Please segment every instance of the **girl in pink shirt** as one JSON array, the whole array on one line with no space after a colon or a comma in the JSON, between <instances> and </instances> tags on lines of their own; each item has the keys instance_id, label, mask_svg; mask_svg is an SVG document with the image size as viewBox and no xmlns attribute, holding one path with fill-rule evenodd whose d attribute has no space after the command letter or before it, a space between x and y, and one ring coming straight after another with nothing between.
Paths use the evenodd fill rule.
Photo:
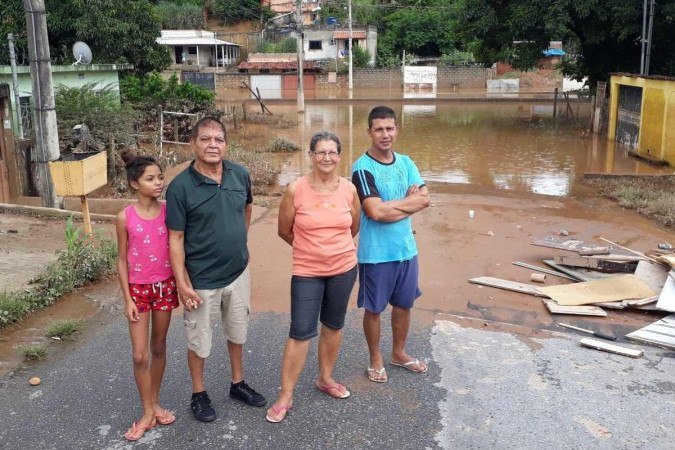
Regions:
<instances>
[{"instance_id":1,"label":"girl in pink shirt","mask_svg":"<svg viewBox=\"0 0 675 450\"><path fill-rule=\"evenodd\" d=\"M158 200L164 190L164 176L158 162L152 157L123 155L126 165L126 172L129 186L136 191L138 201L117 214L116 227L119 253L117 263L118 275L124 299L124 310L129 322L133 361L133 371L143 408L143 416L131 426L124 436L128 441L135 441L141 438L145 432L158 424L169 425L175 421L175 416L159 405L159 393L166 363L166 337L171 317L171 311L179 305L175 282L169 261L168 236L165 223L166 206Z\"/></svg>"}]
</instances>

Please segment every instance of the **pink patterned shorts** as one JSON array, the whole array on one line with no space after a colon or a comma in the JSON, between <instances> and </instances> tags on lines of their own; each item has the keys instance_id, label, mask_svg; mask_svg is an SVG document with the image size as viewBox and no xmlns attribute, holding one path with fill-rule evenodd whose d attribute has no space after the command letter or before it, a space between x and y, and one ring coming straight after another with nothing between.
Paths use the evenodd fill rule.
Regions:
<instances>
[{"instance_id":1,"label":"pink patterned shorts","mask_svg":"<svg viewBox=\"0 0 675 450\"><path fill-rule=\"evenodd\" d=\"M151 311L171 311L179 306L178 295L174 276L171 276L164 281L148 284L137 284L129 283L129 287L132 299L137 306L139 313Z\"/></svg>"}]
</instances>

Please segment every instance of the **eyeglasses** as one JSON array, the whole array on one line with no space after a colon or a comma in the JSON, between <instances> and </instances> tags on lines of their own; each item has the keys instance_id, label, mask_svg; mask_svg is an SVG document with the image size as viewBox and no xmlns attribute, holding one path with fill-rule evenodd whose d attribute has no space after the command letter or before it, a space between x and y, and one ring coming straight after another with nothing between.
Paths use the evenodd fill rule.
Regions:
<instances>
[{"instance_id":1,"label":"eyeglasses","mask_svg":"<svg viewBox=\"0 0 675 450\"><path fill-rule=\"evenodd\" d=\"M328 152L322 151L318 152L313 152L313 153L317 159L323 159L327 156L331 159L336 159L340 157L340 153L333 151Z\"/></svg>"}]
</instances>

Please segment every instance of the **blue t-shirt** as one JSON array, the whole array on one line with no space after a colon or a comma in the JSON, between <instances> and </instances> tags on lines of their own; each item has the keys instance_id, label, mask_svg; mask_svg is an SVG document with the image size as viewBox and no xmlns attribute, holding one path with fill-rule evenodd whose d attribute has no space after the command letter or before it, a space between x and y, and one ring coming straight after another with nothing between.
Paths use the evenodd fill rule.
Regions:
<instances>
[{"instance_id":1,"label":"blue t-shirt","mask_svg":"<svg viewBox=\"0 0 675 450\"><path fill-rule=\"evenodd\" d=\"M406 155L395 153L393 161L386 164L378 161L366 153L355 162L352 168L352 182L356 186L361 202L370 197L380 197L384 202L404 198L409 187L414 184L422 187L424 183L414 162ZM412 221L411 217L394 222L378 222L367 216L362 209L359 236L359 244L357 253L358 263L378 263L409 260L418 254L416 243L412 231Z\"/></svg>"}]
</instances>

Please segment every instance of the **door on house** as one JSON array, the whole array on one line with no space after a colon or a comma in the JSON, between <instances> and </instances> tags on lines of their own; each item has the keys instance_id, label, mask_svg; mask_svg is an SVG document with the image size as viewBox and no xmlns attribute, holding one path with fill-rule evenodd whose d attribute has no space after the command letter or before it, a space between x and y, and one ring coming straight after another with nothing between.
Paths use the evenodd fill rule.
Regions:
<instances>
[{"instance_id":1,"label":"door on house","mask_svg":"<svg viewBox=\"0 0 675 450\"><path fill-rule=\"evenodd\" d=\"M175 62L176 64L180 64L184 63L183 58L184 54L183 53L183 47L181 46L174 46L174 54Z\"/></svg>"},{"instance_id":2,"label":"door on house","mask_svg":"<svg viewBox=\"0 0 675 450\"><path fill-rule=\"evenodd\" d=\"M280 74L272 75L250 75L250 83L251 89L255 92L260 92L261 98L266 99L277 99L282 98L282 79ZM250 98L254 98L253 93Z\"/></svg>"},{"instance_id":3,"label":"door on house","mask_svg":"<svg viewBox=\"0 0 675 450\"><path fill-rule=\"evenodd\" d=\"M632 150L637 151L638 147L639 139L642 99L643 89L639 87L623 85L619 85L619 97L615 140L619 142Z\"/></svg>"}]
</instances>

